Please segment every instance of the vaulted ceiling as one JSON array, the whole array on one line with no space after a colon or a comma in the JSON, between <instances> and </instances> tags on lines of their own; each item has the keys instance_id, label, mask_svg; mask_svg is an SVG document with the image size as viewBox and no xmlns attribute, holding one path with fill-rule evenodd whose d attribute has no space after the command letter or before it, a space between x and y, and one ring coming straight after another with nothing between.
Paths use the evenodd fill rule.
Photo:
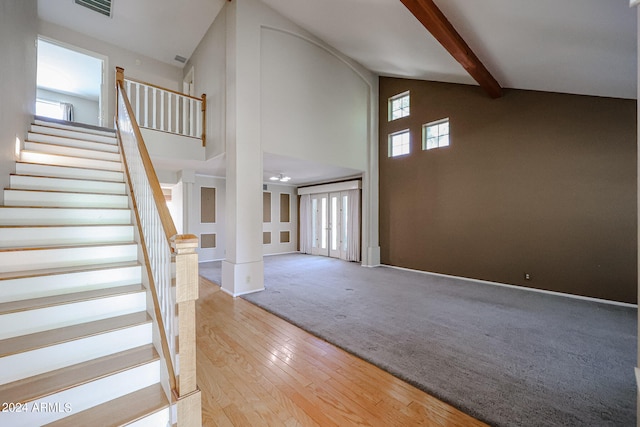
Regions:
<instances>
[{"instance_id":1,"label":"vaulted ceiling","mask_svg":"<svg viewBox=\"0 0 640 427\"><path fill-rule=\"evenodd\" d=\"M262 2L378 75L468 84L479 83L458 63L403 3L435 3L459 35L500 87L633 99L637 98L637 11L629 7L630 0L269 0ZM105 17L75 5L72 0L38 0L39 18L182 68L182 64L174 60L176 54L188 59L227 0L113 0L113 18ZM265 182L274 171L286 172L295 178L288 184L299 185L357 175L356 171L264 154ZM178 165L175 161L162 163L166 170L191 168L206 174L225 176L224 156L202 164Z\"/></svg>"},{"instance_id":2,"label":"vaulted ceiling","mask_svg":"<svg viewBox=\"0 0 640 427\"><path fill-rule=\"evenodd\" d=\"M454 27L502 87L627 98L636 98L637 64L636 10L629 8L629 0L481 0L434 0ZM470 84L478 84L422 25L400 0L263 0L267 5L374 72L382 75ZM136 52L179 66L174 60L175 55L189 57L226 0L114 0L112 19L90 12L69 1L38 0L39 16L43 19L114 44L123 45Z\"/></svg>"}]
</instances>

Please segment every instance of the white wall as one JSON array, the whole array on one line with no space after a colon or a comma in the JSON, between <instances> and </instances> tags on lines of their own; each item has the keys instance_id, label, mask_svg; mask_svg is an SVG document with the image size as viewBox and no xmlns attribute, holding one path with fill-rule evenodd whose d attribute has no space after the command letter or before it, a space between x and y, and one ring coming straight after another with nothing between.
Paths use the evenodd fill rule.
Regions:
<instances>
[{"instance_id":1,"label":"white wall","mask_svg":"<svg viewBox=\"0 0 640 427\"><path fill-rule=\"evenodd\" d=\"M99 105L98 101L88 99L75 96L38 88L37 91L37 98L50 101L69 103L73 105L74 115L74 121L77 122L97 126L99 123Z\"/></svg>"},{"instance_id":2,"label":"white wall","mask_svg":"<svg viewBox=\"0 0 640 427\"><path fill-rule=\"evenodd\" d=\"M263 247L265 255L295 252L297 248L298 211L296 187L272 184L267 184L267 192L271 192L271 223L263 222L263 232L271 232L271 244L264 244ZM280 194L288 194L290 202L289 211L290 222L280 222ZM289 243L280 243L280 233L288 230L290 237Z\"/></svg>"},{"instance_id":3,"label":"white wall","mask_svg":"<svg viewBox=\"0 0 640 427\"><path fill-rule=\"evenodd\" d=\"M1 0L0 5L0 56L2 60L0 84L0 97L2 101L0 105L0 185L4 188L8 187L9 181L9 174L15 170L15 147L16 135L24 142L28 126L35 112L36 72L37 7L37 0ZM0 192L0 204L4 199L3 193Z\"/></svg>"},{"instance_id":4,"label":"white wall","mask_svg":"<svg viewBox=\"0 0 640 427\"><path fill-rule=\"evenodd\" d=\"M55 24L44 21L39 21L39 32L42 36L108 57L107 70L107 84L109 89L107 102L107 118L105 126L113 128L113 123L115 99L115 67L119 66L125 68L125 76L144 81L167 88L182 91L182 68L168 64L102 41Z\"/></svg>"},{"instance_id":5,"label":"white wall","mask_svg":"<svg viewBox=\"0 0 640 427\"><path fill-rule=\"evenodd\" d=\"M369 142L368 124L369 104L369 84L339 55L312 39L301 35L269 28L261 28L261 62L262 144L265 152L351 168L363 171L367 169L367 149Z\"/></svg>"},{"instance_id":6,"label":"white wall","mask_svg":"<svg viewBox=\"0 0 640 427\"><path fill-rule=\"evenodd\" d=\"M206 154L207 160L225 152L225 113L226 75L225 71L226 63L226 14L223 10L217 17L208 30L189 60L185 65L184 70L185 75L194 67L194 88L196 96L207 94L206 134L207 138L206 147Z\"/></svg>"},{"instance_id":7,"label":"white wall","mask_svg":"<svg viewBox=\"0 0 640 427\"><path fill-rule=\"evenodd\" d=\"M200 139L182 136L166 132L153 130L146 128L141 128L141 133L148 151L152 159L167 159L205 161L205 150Z\"/></svg>"},{"instance_id":8,"label":"white wall","mask_svg":"<svg viewBox=\"0 0 640 427\"><path fill-rule=\"evenodd\" d=\"M261 192L256 191L261 175L261 151L352 168L363 171L363 227L368 227L363 234L363 263L376 264L375 258L366 255L378 251L377 192L377 77L356 63L257 0L239 0L225 5L185 67L185 74L194 66L196 94L206 93L208 100L207 131L207 159L225 152L227 164L227 227L226 258L237 270L240 264L257 268L241 277L248 277L257 272L259 254L265 250L256 242L264 228L260 218ZM279 247L268 252L282 251ZM226 278L223 265L223 283ZM291 238L297 242L297 234Z\"/></svg>"}]
</instances>

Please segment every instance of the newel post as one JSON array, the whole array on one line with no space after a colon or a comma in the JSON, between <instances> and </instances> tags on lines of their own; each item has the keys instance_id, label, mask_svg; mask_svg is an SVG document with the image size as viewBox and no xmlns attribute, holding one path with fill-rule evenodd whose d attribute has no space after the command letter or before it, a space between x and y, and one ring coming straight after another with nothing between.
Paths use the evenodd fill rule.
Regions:
<instances>
[{"instance_id":1,"label":"newel post","mask_svg":"<svg viewBox=\"0 0 640 427\"><path fill-rule=\"evenodd\" d=\"M179 427L193 427L202 425L201 408L201 396L196 381L196 354L195 303L198 298L198 257L196 250L198 243L197 237L193 235L176 235L171 238L171 245L175 254L176 278L176 300L178 316L178 344L180 361L179 374L176 388L177 418Z\"/></svg>"},{"instance_id":2,"label":"newel post","mask_svg":"<svg viewBox=\"0 0 640 427\"><path fill-rule=\"evenodd\" d=\"M115 104L116 102L115 109L115 122L117 123L118 119L119 101L118 92L119 94L119 82L122 82L124 85L124 69L121 67L116 67L115 80Z\"/></svg>"}]
</instances>

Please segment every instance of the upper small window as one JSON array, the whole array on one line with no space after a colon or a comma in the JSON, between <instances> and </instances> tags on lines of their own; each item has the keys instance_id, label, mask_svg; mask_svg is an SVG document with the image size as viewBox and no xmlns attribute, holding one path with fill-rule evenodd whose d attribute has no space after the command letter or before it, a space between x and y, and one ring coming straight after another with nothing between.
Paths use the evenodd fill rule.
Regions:
<instances>
[{"instance_id":1,"label":"upper small window","mask_svg":"<svg viewBox=\"0 0 640 427\"><path fill-rule=\"evenodd\" d=\"M410 115L410 96L409 92L406 92L389 98L389 121L395 120L400 118L405 117Z\"/></svg>"},{"instance_id":2,"label":"upper small window","mask_svg":"<svg viewBox=\"0 0 640 427\"><path fill-rule=\"evenodd\" d=\"M400 132L389 135L389 157L394 157L409 154L410 152L410 130L405 130Z\"/></svg>"},{"instance_id":3,"label":"upper small window","mask_svg":"<svg viewBox=\"0 0 640 427\"><path fill-rule=\"evenodd\" d=\"M423 125L423 150L428 150L436 148L449 146L450 142L449 133L449 119L447 118L441 120Z\"/></svg>"}]
</instances>

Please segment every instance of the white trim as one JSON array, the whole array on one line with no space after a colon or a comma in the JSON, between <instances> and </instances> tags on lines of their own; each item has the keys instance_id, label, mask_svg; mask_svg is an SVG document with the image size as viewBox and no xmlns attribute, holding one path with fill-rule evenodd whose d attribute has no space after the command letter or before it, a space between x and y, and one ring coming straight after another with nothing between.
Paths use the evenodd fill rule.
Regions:
<instances>
[{"instance_id":1,"label":"white trim","mask_svg":"<svg viewBox=\"0 0 640 427\"><path fill-rule=\"evenodd\" d=\"M262 291L266 290L264 289L266 288L257 289L244 292L236 293L235 294L226 289L221 286L220 285L220 290L234 298L244 295L250 294Z\"/></svg>"},{"instance_id":2,"label":"white trim","mask_svg":"<svg viewBox=\"0 0 640 427\"><path fill-rule=\"evenodd\" d=\"M640 0L630 0L630 7L632 7L636 6L640 4Z\"/></svg>"},{"instance_id":3,"label":"white trim","mask_svg":"<svg viewBox=\"0 0 640 427\"><path fill-rule=\"evenodd\" d=\"M634 368L636 381L638 391L640 394L640 369L637 367ZM640 0L638 0L639 1L640 3Z\"/></svg>"},{"instance_id":4,"label":"white trim","mask_svg":"<svg viewBox=\"0 0 640 427\"><path fill-rule=\"evenodd\" d=\"M217 259L204 260L200 260L198 261L199 265L201 263L214 262L218 261L222 261L226 258L221 258Z\"/></svg>"},{"instance_id":5,"label":"white trim","mask_svg":"<svg viewBox=\"0 0 640 427\"><path fill-rule=\"evenodd\" d=\"M298 188L297 195L314 194L347 191L348 190L358 189L358 190L362 188L362 180L352 180L354 181L349 181L330 184L326 184L306 187Z\"/></svg>"},{"instance_id":6,"label":"white trim","mask_svg":"<svg viewBox=\"0 0 640 427\"><path fill-rule=\"evenodd\" d=\"M521 286L514 285L482 280L451 275L418 270L396 266L381 264L380 266L406 271L441 277L458 279L477 283L497 286L534 292L582 300L631 308L638 308L638 304L633 304L603 299L565 293Z\"/></svg>"},{"instance_id":7,"label":"white trim","mask_svg":"<svg viewBox=\"0 0 640 427\"><path fill-rule=\"evenodd\" d=\"M275 256L279 255L283 255L301 253L298 251L290 251L286 252L274 253L267 254L263 254L263 257ZM286 230L281 230L284 231L288 231ZM278 244L280 244L279 242Z\"/></svg>"},{"instance_id":8,"label":"white trim","mask_svg":"<svg viewBox=\"0 0 640 427\"><path fill-rule=\"evenodd\" d=\"M73 51L102 61L100 98L98 102L99 106L99 126L107 128L112 125L107 118L107 107L109 104L109 86L108 81L109 57L105 55L89 50L64 42L39 34L37 36L37 41L41 40L47 43L55 45L65 49Z\"/></svg>"}]
</instances>

